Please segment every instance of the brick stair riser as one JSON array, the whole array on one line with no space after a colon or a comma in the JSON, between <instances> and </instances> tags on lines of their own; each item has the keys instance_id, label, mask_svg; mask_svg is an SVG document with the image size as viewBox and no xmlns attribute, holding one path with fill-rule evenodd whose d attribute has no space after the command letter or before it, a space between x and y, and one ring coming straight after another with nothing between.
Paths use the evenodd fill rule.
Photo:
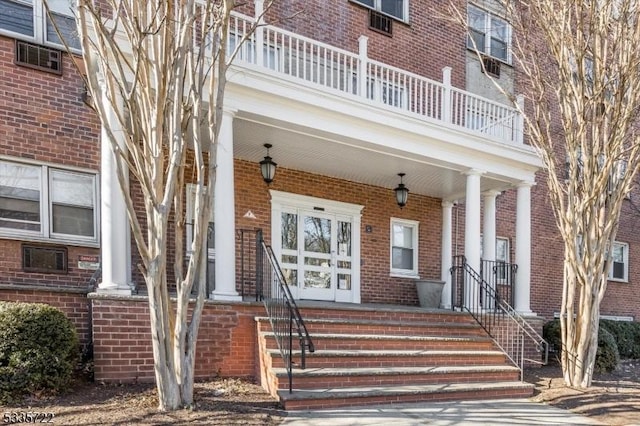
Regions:
<instances>
[{"instance_id":1,"label":"brick stair riser","mask_svg":"<svg viewBox=\"0 0 640 426\"><path fill-rule=\"evenodd\" d=\"M467 315L449 312L447 311L440 313L410 312L382 311L369 311L347 310L343 311L335 310L324 310L301 308L300 311L302 316L305 320L310 319L325 319L329 318L334 319L360 320L371 321L402 321L409 322L440 323L450 323L477 324L474 320Z\"/></svg>"},{"instance_id":2,"label":"brick stair riser","mask_svg":"<svg viewBox=\"0 0 640 426\"><path fill-rule=\"evenodd\" d=\"M519 371L508 371L506 372L477 372L430 374L375 375L341 376L315 376L311 377L299 376L293 375L293 385L295 389L333 388L340 387L369 387L399 385L406 386L430 384L474 383L491 382L514 381L519 380ZM285 374L284 376L278 376L279 389L288 389L288 378Z\"/></svg>"},{"instance_id":3,"label":"brick stair riser","mask_svg":"<svg viewBox=\"0 0 640 426\"><path fill-rule=\"evenodd\" d=\"M311 337L315 334L356 334L395 335L422 336L437 336L441 337L456 336L485 336L486 334L482 328L478 327L468 327L464 326L456 327L444 327L435 325L431 326L395 326L373 325L356 324L352 325L340 323L307 323L306 325Z\"/></svg>"},{"instance_id":4,"label":"brick stair riser","mask_svg":"<svg viewBox=\"0 0 640 426\"><path fill-rule=\"evenodd\" d=\"M351 406L406 403L419 402L458 401L466 400L489 399L514 398L526 398L532 396L532 388L524 388L520 389L509 389L485 391L465 391L444 393L424 394L392 395L369 397L347 398L334 399L330 398L320 398L312 400L285 400L283 403L285 410L290 410L327 409Z\"/></svg>"},{"instance_id":5,"label":"brick stair riser","mask_svg":"<svg viewBox=\"0 0 640 426\"><path fill-rule=\"evenodd\" d=\"M388 356L373 357L371 356L363 357L353 356L329 357L317 356L314 354L307 354L306 359L306 368L342 368L346 367L355 368L378 367L395 367L440 366L444 365L453 366L506 365L507 361L505 355L459 356ZM282 357L278 355L271 355L271 365L275 368L284 368L284 363ZM294 361L300 363L300 356L294 356Z\"/></svg>"},{"instance_id":6,"label":"brick stair riser","mask_svg":"<svg viewBox=\"0 0 640 426\"><path fill-rule=\"evenodd\" d=\"M491 340L471 341L445 340L441 341L412 340L396 339L391 340L381 339L359 339L356 335L351 339L347 340L340 338L320 338L316 337L313 341L316 350L490 350L494 349L494 344ZM277 343L273 337L267 336L266 343L268 349L277 349ZM297 350L299 349L299 343L295 339L292 346Z\"/></svg>"}]
</instances>

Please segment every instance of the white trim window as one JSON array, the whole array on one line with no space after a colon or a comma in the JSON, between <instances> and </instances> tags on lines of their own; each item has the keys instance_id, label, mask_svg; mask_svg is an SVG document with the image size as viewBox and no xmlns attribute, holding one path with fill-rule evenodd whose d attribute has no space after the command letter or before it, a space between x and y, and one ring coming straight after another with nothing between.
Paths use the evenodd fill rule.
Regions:
<instances>
[{"instance_id":1,"label":"white trim window","mask_svg":"<svg viewBox=\"0 0 640 426\"><path fill-rule=\"evenodd\" d=\"M366 7L404 22L409 22L409 0L351 0L352 2L357 3Z\"/></svg>"},{"instance_id":2,"label":"white trim window","mask_svg":"<svg viewBox=\"0 0 640 426\"><path fill-rule=\"evenodd\" d=\"M611 264L610 265L608 275L608 279L612 281L628 282L628 271L629 261L628 257L629 251L628 243L614 242L613 247Z\"/></svg>"},{"instance_id":3,"label":"white trim window","mask_svg":"<svg viewBox=\"0 0 640 426\"><path fill-rule=\"evenodd\" d=\"M22 163L0 160L0 236L23 239L48 240L73 243L98 243L98 180L96 174L58 168L53 166Z\"/></svg>"},{"instance_id":4,"label":"white trim window","mask_svg":"<svg viewBox=\"0 0 640 426\"><path fill-rule=\"evenodd\" d=\"M390 254L391 276L398 276L418 278L418 246L419 222L403 219L391 218L390 235Z\"/></svg>"},{"instance_id":5,"label":"white trim window","mask_svg":"<svg viewBox=\"0 0 640 426\"><path fill-rule=\"evenodd\" d=\"M52 14L53 20L49 18L43 0L0 0L0 33L39 44L52 45L58 48L63 48L64 46L55 29L54 22L70 47L75 51L81 51L81 45L77 29L74 13L76 6L75 0L48 0L48 4Z\"/></svg>"},{"instance_id":6,"label":"white trim window","mask_svg":"<svg viewBox=\"0 0 640 426\"><path fill-rule=\"evenodd\" d=\"M470 49L477 49L487 55L509 64L511 63L511 36L512 32L511 25L505 20L485 10L479 8L473 5L469 4L467 10L468 16L468 27L469 35L467 39L467 47Z\"/></svg>"}]
</instances>

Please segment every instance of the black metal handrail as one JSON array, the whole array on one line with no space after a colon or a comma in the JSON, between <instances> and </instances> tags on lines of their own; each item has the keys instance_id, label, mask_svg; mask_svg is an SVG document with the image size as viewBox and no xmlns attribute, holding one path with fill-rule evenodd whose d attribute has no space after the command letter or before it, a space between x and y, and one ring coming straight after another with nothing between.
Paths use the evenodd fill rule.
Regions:
<instances>
[{"instance_id":1,"label":"black metal handrail","mask_svg":"<svg viewBox=\"0 0 640 426\"><path fill-rule=\"evenodd\" d=\"M293 341L295 332L299 341L301 353L300 368L304 369L306 365L306 350L313 354L315 349L303 319L287 284L281 269L271 247L265 243L261 232L258 232L258 239L261 249L257 252L256 261L257 271L256 275L257 279L256 285L262 296L275 338L287 371L289 382L289 390L291 394L293 387Z\"/></svg>"},{"instance_id":2,"label":"black metal handrail","mask_svg":"<svg viewBox=\"0 0 640 426\"><path fill-rule=\"evenodd\" d=\"M525 361L538 364L547 364L549 345L531 325L514 309L497 289L486 281L481 275L468 265L464 256L454 256L451 270L452 276L452 307L468 311L505 353L514 365L520 369L522 380ZM529 338L534 344L535 349L542 355L540 360L525 357L525 338Z\"/></svg>"},{"instance_id":3,"label":"black metal handrail","mask_svg":"<svg viewBox=\"0 0 640 426\"><path fill-rule=\"evenodd\" d=\"M518 267L517 264L509 263L503 261L495 260L496 261L482 259L480 265L480 276L487 282L490 287L494 289L500 298L506 301L512 306L514 305L514 296L513 287ZM483 297L482 292L480 297Z\"/></svg>"}]
</instances>

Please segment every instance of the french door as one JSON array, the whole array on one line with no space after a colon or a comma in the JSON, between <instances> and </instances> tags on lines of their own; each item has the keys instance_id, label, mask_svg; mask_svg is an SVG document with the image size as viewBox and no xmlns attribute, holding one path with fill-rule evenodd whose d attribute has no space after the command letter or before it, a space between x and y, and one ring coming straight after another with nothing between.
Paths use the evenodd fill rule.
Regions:
<instances>
[{"instance_id":1,"label":"french door","mask_svg":"<svg viewBox=\"0 0 640 426\"><path fill-rule=\"evenodd\" d=\"M352 217L333 213L293 208L284 208L280 215L279 228L280 252L280 261L286 281L295 297L302 299L336 301L354 301L352 294L355 268L354 255L354 225Z\"/></svg>"}]
</instances>

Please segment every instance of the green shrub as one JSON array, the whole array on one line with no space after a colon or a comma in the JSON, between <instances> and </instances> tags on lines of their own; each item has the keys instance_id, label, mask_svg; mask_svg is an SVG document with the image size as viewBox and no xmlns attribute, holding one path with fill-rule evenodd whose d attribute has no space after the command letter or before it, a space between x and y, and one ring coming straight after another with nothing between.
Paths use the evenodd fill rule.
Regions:
<instances>
[{"instance_id":1,"label":"green shrub","mask_svg":"<svg viewBox=\"0 0 640 426\"><path fill-rule=\"evenodd\" d=\"M44 390L59 391L63 389L69 384L79 352L78 338L74 326L61 311L49 305L41 304L0 302L0 403L17 399L25 395Z\"/></svg>"},{"instance_id":2,"label":"green shrub","mask_svg":"<svg viewBox=\"0 0 640 426\"><path fill-rule=\"evenodd\" d=\"M615 337L604 327L600 327L598 337L598 347L593 371L601 373L614 371L619 363L620 357Z\"/></svg>"},{"instance_id":3,"label":"green shrub","mask_svg":"<svg viewBox=\"0 0 640 426\"><path fill-rule=\"evenodd\" d=\"M598 348L594 368L598 372L606 372L613 371L619 363L620 355L616 337L609 328L609 323L615 321L606 321L602 320L600 323L598 339ZM543 327L543 337L549 344L551 349L556 352L558 357L560 357L562 349L561 332L561 328L559 319L555 319L546 323Z\"/></svg>"},{"instance_id":4,"label":"green shrub","mask_svg":"<svg viewBox=\"0 0 640 426\"><path fill-rule=\"evenodd\" d=\"M554 352L560 356L562 350L561 331L561 327L559 319L555 319L548 322L543 325L543 338L549 343L549 347L550 351Z\"/></svg>"},{"instance_id":5,"label":"green shrub","mask_svg":"<svg viewBox=\"0 0 640 426\"><path fill-rule=\"evenodd\" d=\"M638 322L619 321L607 320L601 320L600 325L608 330L614 337L617 344L620 356L623 359L640 359L640 323Z\"/></svg>"}]
</instances>

